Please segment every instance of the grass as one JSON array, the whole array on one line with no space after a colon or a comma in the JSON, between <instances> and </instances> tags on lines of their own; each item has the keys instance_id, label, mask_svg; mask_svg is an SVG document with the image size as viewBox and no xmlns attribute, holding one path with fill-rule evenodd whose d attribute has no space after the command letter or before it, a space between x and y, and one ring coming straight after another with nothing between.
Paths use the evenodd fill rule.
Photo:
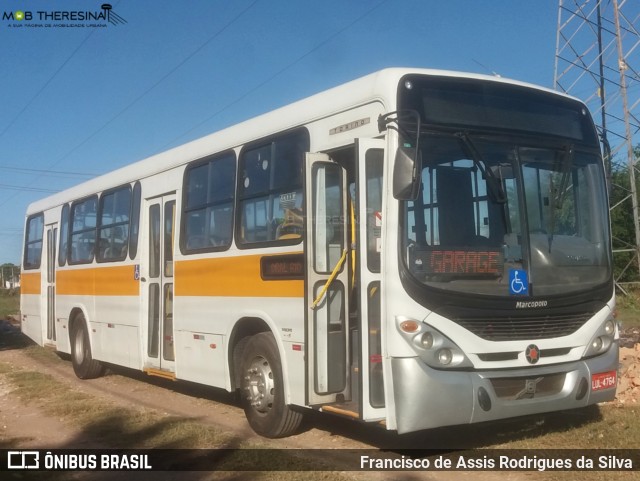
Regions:
<instances>
[{"instance_id":1,"label":"grass","mask_svg":"<svg viewBox=\"0 0 640 481\"><path fill-rule=\"evenodd\" d=\"M629 296L618 295L616 299L616 303L617 319L622 322L623 328L640 327L640 290L629 291Z\"/></svg>"},{"instance_id":2,"label":"grass","mask_svg":"<svg viewBox=\"0 0 640 481\"><path fill-rule=\"evenodd\" d=\"M9 381L21 400L39 406L47 415L57 417L105 447L136 448L166 447L195 448L244 448L243 456L224 460L226 469L241 469L242 463L252 463L252 456L261 457L260 453L251 452L253 448L267 448L268 444L248 443L220 430L189 419L166 415L150 410L126 409L78 391L45 374L20 370L0 362L0 377ZM640 407L608 405L551 414L519 422L510 421L491 425L492 435L484 436L487 426L476 425L461 431L451 429L432 431L443 447L461 445L460 433L475 439L470 442L481 449L530 449L538 452L551 449L640 449ZM583 472L528 472L524 477L537 481L583 480L594 481L604 478L615 481L637 480L637 472ZM625 328L640 326L640 289L629 296L618 296L617 304L618 318ZM264 473L251 474L251 479L265 480L288 479L353 479L336 472ZM32 357L43 363L63 362L51 351L32 345L25 350ZM16 312L19 307L19 296L9 297L0 293L0 316ZM307 468L312 461L284 454L281 459L272 459L273 462L287 466L292 470L302 467Z\"/></svg>"},{"instance_id":3,"label":"grass","mask_svg":"<svg viewBox=\"0 0 640 481\"><path fill-rule=\"evenodd\" d=\"M599 406L552 414L545 416L544 421L532 429L519 440L512 441L507 444L496 444L491 448L512 449L534 449L538 450L559 449L640 449L640 407L620 406L612 403Z\"/></svg>"},{"instance_id":4,"label":"grass","mask_svg":"<svg viewBox=\"0 0 640 481\"><path fill-rule=\"evenodd\" d=\"M12 393L25 403L36 406L48 416L62 420L81 434L65 448L83 448L88 441L106 448L138 449L153 448L191 448L195 449L224 448L241 449L220 460L217 465L218 471L238 471L264 463L265 458L259 450L270 447L268 445L248 442L221 430L187 418L163 414L154 410L126 408L77 390L45 373L17 369L12 365L0 362L0 378L9 382L13 389ZM321 469L327 466L316 459L306 459L280 451L269 451L269 464L286 469L291 472L253 472L250 478L261 481L323 479L335 479L342 481L353 479L337 472L310 472L309 469ZM59 361L56 355L38 346L29 348L27 353L42 361Z\"/></svg>"},{"instance_id":5,"label":"grass","mask_svg":"<svg viewBox=\"0 0 640 481\"><path fill-rule=\"evenodd\" d=\"M12 290L0 289L0 319L4 319L9 315L16 314L19 312L20 306L20 294L18 290Z\"/></svg>"},{"instance_id":6,"label":"grass","mask_svg":"<svg viewBox=\"0 0 640 481\"><path fill-rule=\"evenodd\" d=\"M221 468L229 471L242 470L243 466L258 464L264 460L264 455L255 449L269 448L269 443L259 444L239 439L221 430L190 419L162 414L152 410L124 408L82 392L46 374L18 369L0 362L0 377L8 381L14 389L14 394L24 401L37 406L49 416L57 418L74 427L92 441L106 447L133 448L241 448L243 453L235 453L223 460ZM622 407L612 404L495 423L490 426L481 425L433 430L427 434L438 438L442 446L461 446L465 440L478 449L515 449L532 450L532 456L553 449L640 449L640 407ZM333 472L264 472L251 474L251 479L265 480L288 479L353 479L341 473ZM583 480L594 481L602 479L603 472L555 472L526 472L526 478L538 481ZM270 461L291 470L306 469L316 461L292 456L280 451L269 451ZM25 352L42 363L63 363L52 351L31 345ZM637 472L620 472L606 472L606 480L629 481L637 479Z\"/></svg>"}]
</instances>

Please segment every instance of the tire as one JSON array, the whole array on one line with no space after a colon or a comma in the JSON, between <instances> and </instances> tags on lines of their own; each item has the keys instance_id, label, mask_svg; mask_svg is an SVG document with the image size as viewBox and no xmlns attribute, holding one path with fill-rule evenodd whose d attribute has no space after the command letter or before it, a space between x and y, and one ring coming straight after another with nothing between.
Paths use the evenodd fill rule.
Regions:
<instances>
[{"instance_id":1,"label":"tire","mask_svg":"<svg viewBox=\"0 0 640 481\"><path fill-rule=\"evenodd\" d=\"M253 430L264 437L273 438L285 437L294 433L299 427L303 417L302 413L295 411L284 402L284 390L282 368L277 346L273 335L269 332L262 332L251 337L246 344L242 354L241 369L241 392L242 404L248 421Z\"/></svg>"},{"instance_id":2,"label":"tire","mask_svg":"<svg viewBox=\"0 0 640 481\"><path fill-rule=\"evenodd\" d=\"M71 335L71 358L74 371L77 377L81 379L91 379L99 377L103 375L105 370L102 364L92 358L91 349L85 318L81 313L75 319Z\"/></svg>"}]
</instances>

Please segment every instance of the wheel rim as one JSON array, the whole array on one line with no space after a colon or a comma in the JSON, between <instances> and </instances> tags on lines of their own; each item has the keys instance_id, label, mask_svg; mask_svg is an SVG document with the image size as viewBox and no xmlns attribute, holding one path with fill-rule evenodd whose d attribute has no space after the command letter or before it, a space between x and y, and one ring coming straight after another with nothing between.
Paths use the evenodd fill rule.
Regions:
<instances>
[{"instance_id":1,"label":"wheel rim","mask_svg":"<svg viewBox=\"0 0 640 481\"><path fill-rule=\"evenodd\" d=\"M75 336L74 343L74 355L76 360L78 364L82 364L84 360L84 334L82 329L78 329Z\"/></svg>"},{"instance_id":2,"label":"wheel rim","mask_svg":"<svg viewBox=\"0 0 640 481\"><path fill-rule=\"evenodd\" d=\"M263 356L256 356L245 373L244 380L244 389L247 401L258 413L266 414L272 409L274 401L275 385L273 372L269 363Z\"/></svg>"}]
</instances>

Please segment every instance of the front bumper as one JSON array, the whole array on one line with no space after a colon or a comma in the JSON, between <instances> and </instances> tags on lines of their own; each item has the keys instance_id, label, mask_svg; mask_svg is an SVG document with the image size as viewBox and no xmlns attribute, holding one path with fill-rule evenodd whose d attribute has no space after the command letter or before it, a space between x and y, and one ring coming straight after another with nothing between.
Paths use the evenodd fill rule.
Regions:
<instances>
[{"instance_id":1,"label":"front bumper","mask_svg":"<svg viewBox=\"0 0 640 481\"><path fill-rule=\"evenodd\" d=\"M596 403L614 400L616 387L595 391L591 387L591 375L618 370L618 345L616 341L605 354L597 357L565 364L494 371L454 371L436 370L429 367L417 357L391 359L392 366L397 430L402 433L443 426L472 423L582 407Z\"/></svg>"}]
</instances>

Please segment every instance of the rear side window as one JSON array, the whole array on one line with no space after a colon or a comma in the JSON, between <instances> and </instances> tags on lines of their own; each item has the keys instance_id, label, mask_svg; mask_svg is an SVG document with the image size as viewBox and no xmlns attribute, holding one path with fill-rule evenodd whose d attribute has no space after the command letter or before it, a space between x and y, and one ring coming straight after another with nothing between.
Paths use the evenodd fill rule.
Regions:
<instances>
[{"instance_id":1,"label":"rear side window","mask_svg":"<svg viewBox=\"0 0 640 481\"><path fill-rule=\"evenodd\" d=\"M236 164L234 152L225 154L189 165L185 173L184 188L184 214L182 218L182 227L181 248L184 253L204 252L227 249L232 243Z\"/></svg>"},{"instance_id":2,"label":"rear side window","mask_svg":"<svg viewBox=\"0 0 640 481\"><path fill-rule=\"evenodd\" d=\"M28 217L26 225L26 230L24 252L23 267L25 270L32 269L36 269L40 268L43 243L44 217L42 213Z\"/></svg>"},{"instance_id":3,"label":"rear side window","mask_svg":"<svg viewBox=\"0 0 640 481\"><path fill-rule=\"evenodd\" d=\"M96 236L96 225L98 200L96 195L75 203L72 206L69 264L73 264L88 263L92 262L95 254Z\"/></svg>"}]
</instances>

